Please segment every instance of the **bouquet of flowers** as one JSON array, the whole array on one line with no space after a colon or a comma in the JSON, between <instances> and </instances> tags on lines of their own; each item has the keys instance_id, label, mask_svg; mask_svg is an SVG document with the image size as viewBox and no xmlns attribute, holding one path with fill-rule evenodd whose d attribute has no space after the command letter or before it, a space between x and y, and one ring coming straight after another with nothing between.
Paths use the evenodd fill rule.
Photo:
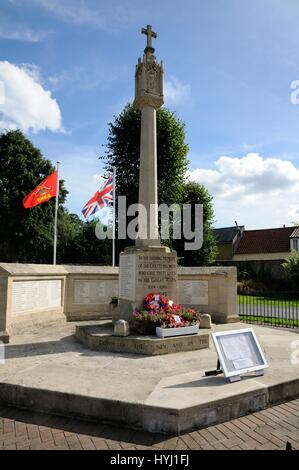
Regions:
<instances>
[{"instance_id":1,"label":"bouquet of flowers","mask_svg":"<svg viewBox=\"0 0 299 470\"><path fill-rule=\"evenodd\" d=\"M143 305L145 310L154 310L165 313L172 311L177 311L180 307L174 302L159 294L155 294L151 293L144 298Z\"/></svg>"},{"instance_id":2,"label":"bouquet of flowers","mask_svg":"<svg viewBox=\"0 0 299 470\"><path fill-rule=\"evenodd\" d=\"M187 310L177 304L173 301L159 294L150 293L144 298L142 310L136 309L133 313L131 324L131 328L141 334L155 334L155 329L159 326L163 328L176 328L198 324L200 320L200 315L195 310L189 309Z\"/></svg>"}]
</instances>

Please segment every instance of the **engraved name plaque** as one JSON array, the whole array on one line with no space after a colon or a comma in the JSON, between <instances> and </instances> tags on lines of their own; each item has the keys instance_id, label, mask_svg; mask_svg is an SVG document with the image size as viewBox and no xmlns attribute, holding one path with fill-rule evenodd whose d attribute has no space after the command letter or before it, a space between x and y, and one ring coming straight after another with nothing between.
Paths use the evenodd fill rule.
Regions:
<instances>
[{"instance_id":1,"label":"engraved name plaque","mask_svg":"<svg viewBox=\"0 0 299 470\"><path fill-rule=\"evenodd\" d=\"M209 301L208 288L208 281L201 281L183 280L179 282L179 303L184 305L208 305Z\"/></svg>"},{"instance_id":2,"label":"engraved name plaque","mask_svg":"<svg viewBox=\"0 0 299 470\"><path fill-rule=\"evenodd\" d=\"M135 284L136 278L135 259L135 255L131 255L127 254L129 255L124 255L120 256L119 281L119 298L126 300L133 301L135 300Z\"/></svg>"},{"instance_id":3,"label":"engraved name plaque","mask_svg":"<svg viewBox=\"0 0 299 470\"><path fill-rule=\"evenodd\" d=\"M33 281L14 281L12 291L12 315L28 311L39 310L60 307L62 304L62 280L35 280Z\"/></svg>"},{"instance_id":4,"label":"engraved name plaque","mask_svg":"<svg viewBox=\"0 0 299 470\"><path fill-rule=\"evenodd\" d=\"M112 298L118 296L118 281L114 280L74 280L74 304L80 305L93 304L105 304L110 303Z\"/></svg>"}]
</instances>

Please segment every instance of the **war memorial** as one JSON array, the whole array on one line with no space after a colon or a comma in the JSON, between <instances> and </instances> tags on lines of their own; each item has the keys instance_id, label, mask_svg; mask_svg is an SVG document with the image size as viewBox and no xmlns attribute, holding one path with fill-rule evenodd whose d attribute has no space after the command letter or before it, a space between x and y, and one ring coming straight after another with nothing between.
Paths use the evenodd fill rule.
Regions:
<instances>
[{"instance_id":1,"label":"war memorial","mask_svg":"<svg viewBox=\"0 0 299 470\"><path fill-rule=\"evenodd\" d=\"M239 322L237 307L237 276L235 267L178 267L176 253L161 244L158 229L158 198L156 112L163 105L163 64L156 61L153 45L156 34L149 25L143 32L148 38L143 58L138 60L135 75L135 108L141 111L141 131L139 201L147 210L140 215L139 225L145 235L136 240L135 246L126 248L120 256L119 267L16 264L0 263L0 339L5 344L5 360L0 369L0 402L40 412L111 422L148 431L179 434L185 431L223 422L298 396L299 392L299 380L297 372L290 362L290 345L296 338L296 333L292 331L255 326L254 331L261 347L259 352L268 362L264 374L250 372L238 378L238 382L229 381L223 374L205 375L207 371L215 369L218 357L210 334L246 330L250 325ZM193 309L203 315L198 330L195 334L160 337L153 335L141 335L129 329L134 310L140 308L144 298L150 293L167 298L187 309ZM241 355L232 361L250 369L249 358ZM208 314L213 322L210 328L203 324ZM117 305L111 300L118 297Z\"/></svg>"}]
</instances>

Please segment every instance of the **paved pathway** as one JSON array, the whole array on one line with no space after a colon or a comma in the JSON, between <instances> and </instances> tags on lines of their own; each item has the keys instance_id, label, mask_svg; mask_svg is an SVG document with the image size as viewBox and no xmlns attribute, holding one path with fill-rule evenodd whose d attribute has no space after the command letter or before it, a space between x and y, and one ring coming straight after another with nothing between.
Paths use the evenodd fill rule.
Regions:
<instances>
[{"instance_id":1,"label":"paved pathway","mask_svg":"<svg viewBox=\"0 0 299 470\"><path fill-rule=\"evenodd\" d=\"M23 450L27 449L38 450L83 450L129 450L148 449L165 450L212 449L223 450L260 449L266 450L279 449L284 450L288 440L294 449L299 449L299 399L298 399L232 421L176 437L166 436L138 431L97 423L89 423L76 420L28 412L6 407L0 407L0 450Z\"/></svg>"}]
</instances>

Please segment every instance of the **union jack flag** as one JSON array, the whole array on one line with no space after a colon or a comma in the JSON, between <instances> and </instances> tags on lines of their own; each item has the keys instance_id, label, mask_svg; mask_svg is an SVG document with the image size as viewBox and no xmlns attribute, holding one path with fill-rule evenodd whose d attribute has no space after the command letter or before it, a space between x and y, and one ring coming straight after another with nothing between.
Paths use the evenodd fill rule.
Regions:
<instances>
[{"instance_id":1,"label":"union jack flag","mask_svg":"<svg viewBox=\"0 0 299 470\"><path fill-rule=\"evenodd\" d=\"M83 215L86 219L90 216L94 214L100 209L104 207L108 207L113 201L113 176L110 176L105 183L101 190L97 191L93 197L89 200L82 210Z\"/></svg>"}]
</instances>

